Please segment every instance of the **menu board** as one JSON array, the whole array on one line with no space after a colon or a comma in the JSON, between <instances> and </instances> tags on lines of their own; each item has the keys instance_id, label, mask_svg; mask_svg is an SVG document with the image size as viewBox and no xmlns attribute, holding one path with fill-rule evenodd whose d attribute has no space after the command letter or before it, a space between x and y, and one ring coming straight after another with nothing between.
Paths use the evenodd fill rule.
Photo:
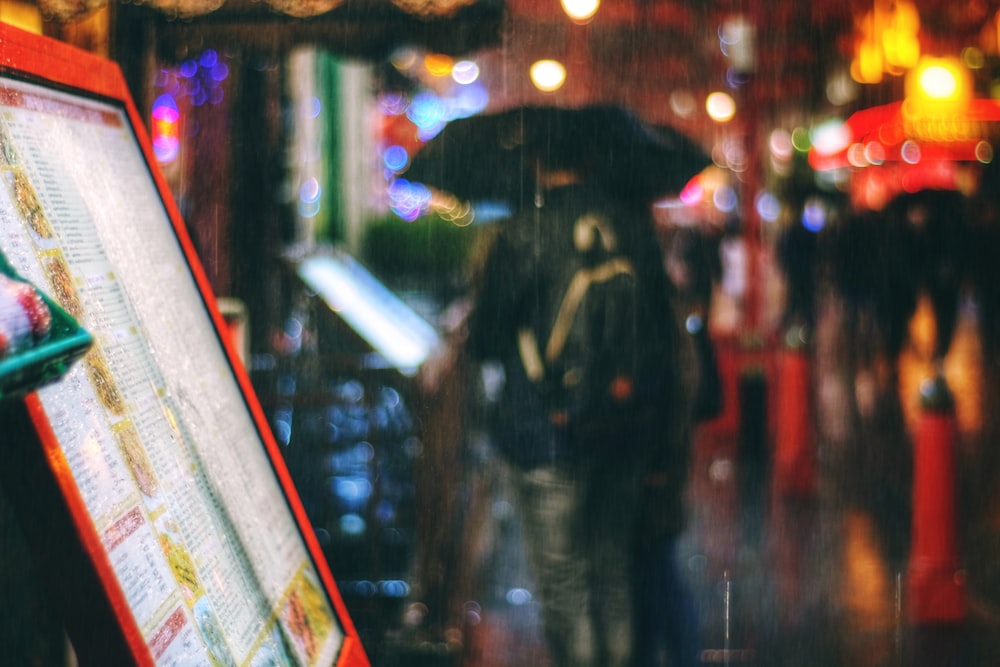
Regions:
<instances>
[{"instance_id":1,"label":"menu board","mask_svg":"<svg viewBox=\"0 0 1000 667\"><path fill-rule=\"evenodd\" d=\"M20 275L48 294L91 333L95 344L61 381L28 397L29 410L53 448L61 486L74 498L78 528L97 553L104 584L128 609L120 620L140 646L131 648L138 663L161 665L345 665L344 643L352 629L286 474L282 476L271 438L247 395L248 386L218 330L219 317L167 198L130 100L97 95L14 70L0 74L0 251ZM0 47L9 65L21 51L10 44L27 40L31 53L45 53L27 35L0 28ZM105 90L118 69L94 58ZM31 57L33 69L47 70L42 54ZM366 664L359 649L349 664ZM64 44L51 50L66 57Z\"/></svg>"}]
</instances>

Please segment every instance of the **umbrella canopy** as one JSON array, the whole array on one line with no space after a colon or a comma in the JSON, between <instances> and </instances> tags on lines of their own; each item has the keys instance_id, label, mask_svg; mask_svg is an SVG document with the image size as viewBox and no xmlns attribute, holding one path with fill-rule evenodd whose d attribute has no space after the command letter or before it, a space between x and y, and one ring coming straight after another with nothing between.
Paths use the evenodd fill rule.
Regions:
<instances>
[{"instance_id":1,"label":"umbrella canopy","mask_svg":"<svg viewBox=\"0 0 1000 667\"><path fill-rule=\"evenodd\" d=\"M404 177L450 193L462 199L502 201L517 206L533 197L535 160L541 160L547 167L579 169L592 182L614 195L628 200L649 202L679 192L692 177L711 163L710 157L697 144L673 128L648 125L622 107L606 105L577 108L539 107L519 107L506 111L452 121L415 156Z\"/></svg>"}]
</instances>

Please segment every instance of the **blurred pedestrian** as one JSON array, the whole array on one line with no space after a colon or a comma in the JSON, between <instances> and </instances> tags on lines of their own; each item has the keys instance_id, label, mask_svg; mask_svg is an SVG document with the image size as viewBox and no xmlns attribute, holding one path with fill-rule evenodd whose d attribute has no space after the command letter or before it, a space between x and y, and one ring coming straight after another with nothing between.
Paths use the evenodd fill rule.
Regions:
<instances>
[{"instance_id":1,"label":"blurred pedestrian","mask_svg":"<svg viewBox=\"0 0 1000 667\"><path fill-rule=\"evenodd\" d=\"M722 381L714 344L709 331L713 295L716 284L721 280L722 268L717 239L701 228L692 225L675 228L667 235L664 244L666 252L666 265L678 313L682 316L685 330L690 337L693 347L695 370L693 385L692 417L695 422L709 421L719 416L723 409Z\"/></svg>"},{"instance_id":2,"label":"blurred pedestrian","mask_svg":"<svg viewBox=\"0 0 1000 667\"><path fill-rule=\"evenodd\" d=\"M627 206L586 179L586 158L571 150L537 154L536 202L501 224L477 281L468 326L468 349L474 359L500 361L506 378L495 431L498 449L511 467L526 549L537 582L547 647L553 667L624 666L655 663L653 646L662 635L648 623L664 622L683 630L670 644L672 665L693 665L694 644L683 639L695 635L690 598L673 562L674 541L684 525L683 492L688 468L689 410L683 366L685 341L671 305L669 281L652 227L639 206ZM656 609L662 618L650 619L648 601L633 594L635 586L650 593L657 581L635 581L650 571L663 576L670 595Z\"/></svg>"}]
</instances>

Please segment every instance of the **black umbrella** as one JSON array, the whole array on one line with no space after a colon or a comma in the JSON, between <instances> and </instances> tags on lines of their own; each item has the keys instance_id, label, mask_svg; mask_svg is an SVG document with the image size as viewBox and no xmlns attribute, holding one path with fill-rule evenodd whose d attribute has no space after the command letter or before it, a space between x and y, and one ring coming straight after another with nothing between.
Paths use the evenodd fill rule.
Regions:
<instances>
[{"instance_id":1,"label":"black umbrella","mask_svg":"<svg viewBox=\"0 0 1000 667\"><path fill-rule=\"evenodd\" d=\"M436 136L425 144L414 157L403 177L452 194L463 199L475 201L513 202L532 190L532 173L525 153L524 134L526 108L500 113L468 117L452 121Z\"/></svg>"},{"instance_id":2,"label":"black umbrella","mask_svg":"<svg viewBox=\"0 0 1000 667\"><path fill-rule=\"evenodd\" d=\"M647 124L625 109L610 104L577 108L539 107L519 107L506 111L452 121L415 156L404 177L450 193L463 199L500 201L518 205L533 196L535 159L549 166L580 169L590 181L614 195L634 201L652 201L679 192L690 178L710 164L709 156L694 142L673 128Z\"/></svg>"}]
</instances>

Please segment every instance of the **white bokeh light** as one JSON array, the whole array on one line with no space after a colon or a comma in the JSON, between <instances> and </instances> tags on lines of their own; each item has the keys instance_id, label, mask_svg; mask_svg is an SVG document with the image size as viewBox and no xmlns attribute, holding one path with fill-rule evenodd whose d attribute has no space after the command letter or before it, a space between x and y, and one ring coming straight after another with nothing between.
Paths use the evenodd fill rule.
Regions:
<instances>
[{"instance_id":1,"label":"white bokeh light","mask_svg":"<svg viewBox=\"0 0 1000 667\"><path fill-rule=\"evenodd\" d=\"M729 121L735 116L736 110L736 105L734 99L729 95L723 92L713 92L706 99L705 107L708 114L715 122L724 123Z\"/></svg>"},{"instance_id":2,"label":"white bokeh light","mask_svg":"<svg viewBox=\"0 0 1000 667\"><path fill-rule=\"evenodd\" d=\"M600 5L600 0L561 0L561 4L566 15L573 21L577 23L583 23L587 22L594 17Z\"/></svg>"},{"instance_id":3,"label":"white bokeh light","mask_svg":"<svg viewBox=\"0 0 1000 667\"><path fill-rule=\"evenodd\" d=\"M555 60L546 59L537 61L531 65L530 72L530 76L533 83L537 89L543 92L553 92L562 87L566 79L566 70L562 63Z\"/></svg>"}]
</instances>

